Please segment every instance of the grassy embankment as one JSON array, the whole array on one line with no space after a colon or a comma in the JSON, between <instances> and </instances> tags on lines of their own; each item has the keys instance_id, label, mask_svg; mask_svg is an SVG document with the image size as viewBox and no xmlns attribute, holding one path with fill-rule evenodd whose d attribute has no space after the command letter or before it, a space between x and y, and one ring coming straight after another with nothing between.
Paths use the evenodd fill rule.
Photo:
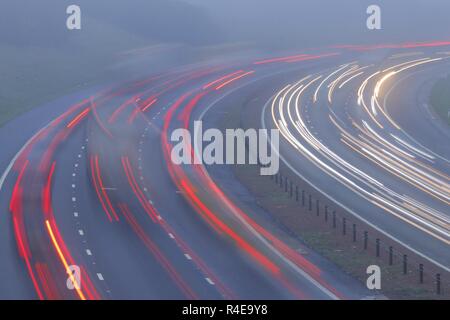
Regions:
<instances>
[{"instance_id":1,"label":"grassy embankment","mask_svg":"<svg viewBox=\"0 0 450 320\"><path fill-rule=\"evenodd\" d=\"M84 88L104 81L113 73L109 67L115 60L116 53L146 44L138 38L110 26L91 21L89 31L76 31L77 35L71 37L70 42L63 46L33 45L28 46L0 43L0 60L2 64L0 75L0 126L17 116L35 107L69 93L78 91Z\"/></svg>"},{"instance_id":2,"label":"grassy embankment","mask_svg":"<svg viewBox=\"0 0 450 320\"><path fill-rule=\"evenodd\" d=\"M371 265L379 265L382 271L382 288L381 293L391 299L449 299L449 293L447 286L440 297L435 294L434 280L426 275L424 285L420 285L418 279L417 264L411 259L407 275L403 275L401 259L399 256L394 257L394 264L390 265L387 258L388 254L385 249L381 250L380 259L375 256L374 234L369 234L370 241L368 250L363 249L362 232L365 226L358 223L357 242L352 241L351 222L349 218L347 236L342 236L342 221L338 221L337 229L332 229L331 214L333 207L332 203L328 203L330 207L328 222L324 221L323 204L320 216L316 216L315 208L310 212L275 183L272 178L260 176L258 166L246 165L238 165L233 168L235 176L249 191L253 196L257 204L271 213L276 222L284 229L288 229L292 236L300 239L307 247L323 256L345 272L365 284L367 277L366 268ZM241 126L240 120L243 110L251 110L247 113L255 112L251 104L242 104L245 102L233 101L229 103L230 109L226 116L222 119L222 128L236 128ZM308 192L313 191L304 184L304 187ZM402 249L393 243L396 249ZM385 239L381 239L382 243L386 243Z\"/></svg>"},{"instance_id":3,"label":"grassy embankment","mask_svg":"<svg viewBox=\"0 0 450 320\"><path fill-rule=\"evenodd\" d=\"M450 76L448 76L440 80L436 83L432 89L430 100L430 102L435 111L444 121L450 125Z\"/></svg>"}]
</instances>

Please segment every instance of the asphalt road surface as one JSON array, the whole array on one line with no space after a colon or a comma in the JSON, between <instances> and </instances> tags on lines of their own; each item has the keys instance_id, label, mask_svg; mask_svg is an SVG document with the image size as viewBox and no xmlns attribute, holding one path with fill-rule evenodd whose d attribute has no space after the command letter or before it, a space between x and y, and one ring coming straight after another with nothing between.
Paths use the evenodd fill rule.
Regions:
<instances>
[{"instance_id":1,"label":"asphalt road surface","mask_svg":"<svg viewBox=\"0 0 450 320\"><path fill-rule=\"evenodd\" d=\"M178 128L193 130L193 120L203 120L205 127L214 127L227 110L227 99L242 97L256 100L259 106L254 114L260 128L278 128L281 134L280 155L282 162L325 195L432 262L448 269L450 265L449 243L450 157L449 130L435 117L427 104L427 86L442 75L442 70L448 66L448 56L441 47L413 45L404 48L335 48L307 54L247 61L239 65L198 66L68 96L15 119L0 130L1 153L0 208L0 298L13 299L361 299L373 294L316 254L304 255L287 240L289 236L274 227L261 208L245 205L235 194L241 192L239 183L230 178L226 166L211 168L200 165L176 165L171 160L171 133ZM66 273L74 268L80 271L80 286L76 285L79 273ZM244 201L252 202L250 193Z\"/></svg>"}]
</instances>

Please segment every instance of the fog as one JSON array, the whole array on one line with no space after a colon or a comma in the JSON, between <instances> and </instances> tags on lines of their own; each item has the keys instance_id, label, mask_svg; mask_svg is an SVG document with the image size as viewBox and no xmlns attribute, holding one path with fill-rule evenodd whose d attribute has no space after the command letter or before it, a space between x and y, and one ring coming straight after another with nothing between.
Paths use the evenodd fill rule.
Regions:
<instances>
[{"instance_id":1,"label":"fog","mask_svg":"<svg viewBox=\"0 0 450 320\"><path fill-rule=\"evenodd\" d=\"M371 43L382 42L415 41L434 39L449 38L450 24L448 17L450 10L450 2L445 0L311 0L229 0L225 1L197 0L185 0L206 9L212 18L232 41L250 41L260 46L286 48L297 48L347 43ZM371 3L381 6L382 30L370 31L366 28L366 9Z\"/></svg>"},{"instance_id":2,"label":"fog","mask_svg":"<svg viewBox=\"0 0 450 320\"><path fill-rule=\"evenodd\" d=\"M446 0L270 0L69 0L2 0L0 15L0 43L12 43L18 45L35 45L56 46L66 44L77 35L66 30L65 25L65 8L70 4L76 4L81 7L84 20L81 32L87 34L93 33L94 23L101 23L104 28L100 32L96 29L95 34L100 45L106 38L126 36L139 38L144 43L177 43L198 46L239 43L262 49L291 49L347 43L368 43L427 40L449 38L450 24L448 17L450 10L450 2ZM382 11L382 30L370 31L366 28L366 8L371 4L378 4ZM124 31L120 35L115 30Z\"/></svg>"},{"instance_id":3,"label":"fog","mask_svg":"<svg viewBox=\"0 0 450 320\"><path fill-rule=\"evenodd\" d=\"M450 4L447 0L174 0L0 0L0 125L17 114L25 111L31 107L67 93L110 81L115 82L138 77L184 65L239 59L248 56L268 56L339 44L357 44L441 40L449 40L450 23L448 19ZM81 7L81 30L68 30L66 26L66 8L73 4ZM366 26L367 8L371 4L378 4L381 8L381 30L368 30Z\"/></svg>"}]
</instances>

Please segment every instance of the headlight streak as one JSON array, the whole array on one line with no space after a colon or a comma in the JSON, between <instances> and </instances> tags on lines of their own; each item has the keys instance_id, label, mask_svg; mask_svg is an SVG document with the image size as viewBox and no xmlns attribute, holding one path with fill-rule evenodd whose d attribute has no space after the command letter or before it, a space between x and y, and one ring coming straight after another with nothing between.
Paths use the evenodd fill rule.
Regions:
<instances>
[{"instance_id":1,"label":"headlight streak","mask_svg":"<svg viewBox=\"0 0 450 320\"><path fill-rule=\"evenodd\" d=\"M373 96L372 97L372 106L373 110L375 104L385 117L396 129L400 130L400 128L395 122L389 115L385 109L381 107L378 101L378 98L380 94L381 89L384 83L390 78L406 70L419 66L423 64L434 62L442 60L442 58L427 58L422 61L419 60L413 61L413 63L407 65L397 70L393 71L389 71L389 73L383 76L381 80L378 81L375 87ZM405 64L401 64L387 69L382 73L384 73L388 70L394 69Z\"/></svg>"},{"instance_id":2,"label":"headlight streak","mask_svg":"<svg viewBox=\"0 0 450 320\"><path fill-rule=\"evenodd\" d=\"M415 159L416 157L411 154L406 152L402 150L383 138L377 133L364 121L362 122L366 128L366 130L354 122L352 124L363 134L358 136L370 145L376 144L380 144L394 153L404 158L409 161L413 162L420 167L424 168L426 170L430 171L438 176L450 181L450 177L441 172L438 171L431 167L426 164L424 164ZM406 155L408 158L403 157ZM428 161L432 160L427 159Z\"/></svg>"},{"instance_id":3,"label":"headlight streak","mask_svg":"<svg viewBox=\"0 0 450 320\"><path fill-rule=\"evenodd\" d=\"M365 69L366 69L372 66L373 65L369 65L362 67L358 65L353 65L350 69L346 71L332 82L328 85L329 90L328 93L328 100L329 104L332 104L332 97L333 93L335 90L337 85L346 77L351 76L343 82L338 88L340 89L347 83L358 76L363 74ZM347 64L350 65L352 64Z\"/></svg>"},{"instance_id":4,"label":"headlight streak","mask_svg":"<svg viewBox=\"0 0 450 320\"><path fill-rule=\"evenodd\" d=\"M405 53L399 54L395 54L388 58L391 59L389 60L396 59L406 57L421 55L424 53L422 52L413 52L409 53Z\"/></svg>"},{"instance_id":5,"label":"headlight streak","mask_svg":"<svg viewBox=\"0 0 450 320\"><path fill-rule=\"evenodd\" d=\"M349 74L350 74L355 71L358 67L359 66L355 65L348 70L341 74L341 75L328 85L329 90L328 91L328 101L331 105L332 101L332 96L337 84L346 76Z\"/></svg>"},{"instance_id":6,"label":"headlight streak","mask_svg":"<svg viewBox=\"0 0 450 320\"><path fill-rule=\"evenodd\" d=\"M341 89L349 82L359 76L365 73L363 72L365 71L360 71L362 72L359 72L354 75L353 75L344 81L338 88Z\"/></svg>"},{"instance_id":7,"label":"headlight streak","mask_svg":"<svg viewBox=\"0 0 450 320\"><path fill-rule=\"evenodd\" d=\"M390 135L395 139L402 145L408 149L417 154L430 160L434 160L435 158L435 157L424 152L416 148L404 141L398 137L392 134Z\"/></svg>"},{"instance_id":8,"label":"headlight streak","mask_svg":"<svg viewBox=\"0 0 450 320\"><path fill-rule=\"evenodd\" d=\"M382 189L386 192L385 198L390 198L388 199L392 202L388 202L390 206L394 206L400 210L403 214L410 215L408 211L403 210L401 207L402 205L410 209L423 218L425 217L441 227L448 230L448 222L443 221L447 219L440 213L432 209L421 204L420 206L415 203L415 207L407 202L412 202L411 198L398 194L387 188L383 187ZM402 215L394 211L390 210L385 207L380 205L377 201L369 200L369 201L378 206L382 208L399 218L407 222L409 222ZM341 141L354 151L362 155L362 153L344 140ZM395 197L405 200L400 206L392 204L395 202L399 202L393 198ZM430 216L424 213L425 210L433 211L434 216ZM415 223L411 223L416 227L420 227L420 229L424 231L429 233L426 228L421 227ZM379 200L379 196L375 193L371 195ZM437 238L445 242L448 242L441 237L437 236ZM421 219L419 220L423 222L427 220ZM417 208L423 211L417 211L416 207Z\"/></svg>"},{"instance_id":9,"label":"headlight streak","mask_svg":"<svg viewBox=\"0 0 450 320\"><path fill-rule=\"evenodd\" d=\"M324 83L336 74L340 72L342 70L348 67L349 65L350 64L345 64L330 74L325 78L324 79L319 85L316 90L314 94L314 97L313 100L315 104L318 100L318 94L320 90Z\"/></svg>"},{"instance_id":10,"label":"headlight streak","mask_svg":"<svg viewBox=\"0 0 450 320\"><path fill-rule=\"evenodd\" d=\"M403 169L410 173L411 170L402 166L399 168L390 169L396 166L396 162L391 160L385 156L366 144L360 142L356 139L351 136L346 132L342 133L343 138L340 140L354 151L358 153L372 161L381 167L387 170L394 175L408 182L411 182L401 177L405 175L401 173ZM435 197L435 195L421 187L422 182L418 183L413 181L413 185L419 189ZM432 209L426 206L421 206L421 210L433 211ZM412 168L409 164L400 159L396 157L396 159L409 166ZM395 195L396 197L403 198L401 195L395 194L391 191L390 193ZM434 184L435 187L440 187L440 184ZM445 202L446 201L439 198L438 199ZM385 154L387 151L382 149ZM434 211L435 215L438 211ZM384 159L380 159L381 156ZM435 177L429 176L431 178ZM373 154L376 153L377 155Z\"/></svg>"},{"instance_id":11,"label":"headlight streak","mask_svg":"<svg viewBox=\"0 0 450 320\"><path fill-rule=\"evenodd\" d=\"M446 183L425 172L416 168L393 154L382 148L381 150L383 154L379 154L386 160L384 163L390 163L395 170L402 169L423 180L419 184L414 186L418 187L422 184L428 183L439 189L443 189L445 193L448 192L448 188L443 188ZM347 136L345 136L355 144L361 147L364 152L368 149L372 150L376 150L377 146L370 143L366 138L362 137L365 143L359 140L355 139L351 139ZM418 162L414 163L423 165ZM435 181L429 181L433 179ZM409 175L406 177L410 177Z\"/></svg>"},{"instance_id":12,"label":"headlight streak","mask_svg":"<svg viewBox=\"0 0 450 320\"><path fill-rule=\"evenodd\" d=\"M292 85L286 86L276 95L272 103L272 118L282 135L295 149L323 171L362 197L379 207L449 245L450 243L450 218L441 212L406 195L400 194L388 188L368 174L358 169L326 147L308 128L300 112L301 106L300 99L310 86L323 77L319 76L306 83L313 76L311 75ZM330 113L329 118L341 134L340 141L356 153L366 158L387 172L446 204L450 206L450 180L448 176L421 161L433 162L435 157L411 145L388 131L389 137L394 138L395 144L385 139L363 119L363 127L352 121L353 126L361 133L354 137L339 124ZM362 105L373 122L377 124L380 129L385 129L375 117L383 115L395 129L402 130L378 103L378 99L381 95L383 86L387 80L401 72L425 64L442 60L442 58L425 58L398 64L381 71L374 72L363 81L358 90L358 104ZM359 67L353 66L328 85L328 100L331 105L333 92L337 88L341 88L348 82L364 73ZM372 113L365 104L364 94L369 85L377 76L382 78L376 82L372 97ZM319 90L330 78L349 66L348 64L341 67L323 79L314 92L311 100L317 103ZM353 74L345 82L338 86L339 81ZM296 118L292 115L291 108L295 108ZM300 134L303 141L298 140L296 133ZM367 186L371 191L365 190ZM294 127L296 134L292 131Z\"/></svg>"}]
</instances>

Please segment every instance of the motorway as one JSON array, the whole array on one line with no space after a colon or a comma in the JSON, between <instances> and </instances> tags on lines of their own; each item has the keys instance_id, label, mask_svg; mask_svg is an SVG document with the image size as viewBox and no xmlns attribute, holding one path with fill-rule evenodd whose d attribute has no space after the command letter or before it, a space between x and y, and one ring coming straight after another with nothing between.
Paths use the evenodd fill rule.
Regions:
<instances>
[{"instance_id":1,"label":"motorway","mask_svg":"<svg viewBox=\"0 0 450 320\"><path fill-rule=\"evenodd\" d=\"M447 58L438 54L416 52L418 53L395 55L381 65L371 62L343 64L331 71L309 75L283 88L265 108L261 126L271 125L279 128L285 139L280 152L285 163L294 171L351 212L432 261L444 269L449 270L450 260L447 248L450 243L449 196L449 133L433 116L420 93L420 86L448 66ZM336 183L330 183L330 178L345 187L336 189ZM308 162L298 161L300 153Z\"/></svg>"},{"instance_id":2,"label":"motorway","mask_svg":"<svg viewBox=\"0 0 450 320\"><path fill-rule=\"evenodd\" d=\"M180 128L193 129L193 120L202 119L207 127L215 127L233 99L258 101L255 118L261 128L278 128L281 134L280 156L283 163L322 193L357 216L441 267L450 269L449 241L450 167L449 130L436 119L426 102L428 84L439 78L449 63L446 43L377 47L339 47L305 54L244 61L239 65L206 65L182 69L62 98L14 120L0 130L0 139L5 151L1 154L0 206L2 214L0 218L0 298L8 299L361 299L374 294L317 255L304 255L282 230L278 230L266 217L271 215L255 205L245 205L239 197L239 183L234 181L225 188L217 178L230 179L226 166L212 168L201 165L175 165L171 160L171 131ZM75 275L67 272L69 266L79 266L81 286L73 286ZM244 201L251 204L251 194Z\"/></svg>"}]
</instances>

